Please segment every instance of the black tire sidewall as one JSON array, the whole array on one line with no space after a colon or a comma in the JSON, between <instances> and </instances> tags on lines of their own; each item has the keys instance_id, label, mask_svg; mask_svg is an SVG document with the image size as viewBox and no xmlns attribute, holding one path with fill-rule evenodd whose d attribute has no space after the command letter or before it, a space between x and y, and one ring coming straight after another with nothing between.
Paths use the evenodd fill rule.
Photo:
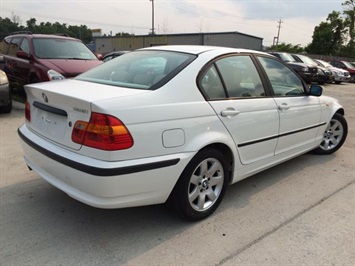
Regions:
<instances>
[{"instance_id":1,"label":"black tire sidewall","mask_svg":"<svg viewBox=\"0 0 355 266\"><path fill-rule=\"evenodd\" d=\"M332 118L332 120L336 120L340 122L343 128L343 135L341 140L340 141L334 148L327 150L322 149L320 146L313 151L314 153L319 154L325 154L323 155L331 154L337 151L342 146L346 139L348 131L348 126L345 118L341 114L337 113L336 112Z\"/></svg>"},{"instance_id":2,"label":"black tire sidewall","mask_svg":"<svg viewBox=\"0 0 355 266\"><path fill-rule=\"evenodd\" d=\"M207 149L201 150L189 163L186 167L181 175L177 184L174 190L174 204L177 211L181 216L189 220L193 221L197 221L205 218L212 214L217 208L221 202L223 198L228 184L229 178L228 162L226 158L221 151L216 149L208 148ZM211 207L204 211L199 212L193 209L188 199L188 186L189 186L191 177L196 168L201 162L208 158L213 158L219 161L223 167L224 175L223 187L216 202Z\"/></svg>"}]
</instances>

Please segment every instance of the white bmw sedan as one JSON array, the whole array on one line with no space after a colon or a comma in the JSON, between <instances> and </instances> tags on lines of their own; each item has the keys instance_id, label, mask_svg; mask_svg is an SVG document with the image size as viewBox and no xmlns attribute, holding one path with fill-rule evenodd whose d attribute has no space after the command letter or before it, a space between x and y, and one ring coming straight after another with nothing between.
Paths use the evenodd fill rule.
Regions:
<instances>
[{"instance_id":1,"label":"white bmw sedan","mask_svg":"<svg viewBox=\"0 0 355 266\"><path fill-rule=\"evenodd\" d=\"M222 200L228 185L297 156L310 151L320 154L331 154L341 147L347 136L347 124L342 106L334 99L322 95L322 87L314 85L309 88L292 70L273 56L257 51L219 47L197 46L161 46L142 49L123 55L69 80L26 85L27 100L25 113L26 121L18 130L28 167L50 183L74 198L89 205L101 208L119 208L171 202L178 213L189 220L200 220L214 212Z\"/></svg>"}]
</instances>

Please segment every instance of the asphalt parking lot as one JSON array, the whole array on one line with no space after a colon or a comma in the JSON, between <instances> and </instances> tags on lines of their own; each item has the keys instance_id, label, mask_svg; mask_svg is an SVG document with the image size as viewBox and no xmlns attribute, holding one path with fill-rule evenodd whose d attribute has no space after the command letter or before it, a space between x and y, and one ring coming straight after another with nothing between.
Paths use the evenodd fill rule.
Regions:
<instances>
[{"instance_id":1,"label":"asphalt parking lot","mask_svg":"<svg viewBox=\"0 0 355 266\"><path fill-rule=\"evenodd\" d=\"M182 220L161 205L154 206L113 210L103 210L90 207L78 202L52 186L27 169L22 158L22 152L17 134L17 127L24 122L24 110L23 105L16 103L11 114L0 114L0 264L5 266L12 265L149 265L302 265L355 265L355 83L345 83L340 85L324 85L324 95L336 97L345 108L349 129L348 137L343 147L333 155L325 156L306 154L242 181L228 188L227 193L219 209L209 218L197 223L190 223Z\"/></svg>"}]
</instances>

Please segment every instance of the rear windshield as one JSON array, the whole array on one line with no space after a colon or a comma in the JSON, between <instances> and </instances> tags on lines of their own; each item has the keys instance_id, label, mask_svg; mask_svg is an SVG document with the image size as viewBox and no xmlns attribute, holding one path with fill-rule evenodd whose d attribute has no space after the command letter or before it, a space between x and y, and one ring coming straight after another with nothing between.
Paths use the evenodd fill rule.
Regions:
<instances>
[{"instance_id":1,"label":"rear windshield","mask_svg":"<svg viewBox=\"0 0 355 266\"><path fill-rule=\"evenodd\" d=\"M141 50L127 53L109 61L76 77L75 79L109 85L129 88L151 90L157 89L168 81L178 73L197 57L194 55L169 51L148 51Z\"/></svg>"},{"instance_id":2,"label":"rear windshield","mask_svg":"<svg viewBox=\"0 0 355 266\"><path fill-rule=\"evenodd\" d=\"M79 41L63 39L47 38L37 38L33 39L33 43L36 56L41 59L64 59L85 60L97 60L96 56L82 43Z\"/></svg>"}]
</instances>

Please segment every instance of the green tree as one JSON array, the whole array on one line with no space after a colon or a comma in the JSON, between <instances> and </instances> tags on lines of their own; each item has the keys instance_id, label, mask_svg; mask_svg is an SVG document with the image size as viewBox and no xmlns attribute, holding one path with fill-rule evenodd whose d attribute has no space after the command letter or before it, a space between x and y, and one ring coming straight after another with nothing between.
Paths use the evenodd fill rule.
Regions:
<instances>
[{"instance_id":1,"label":"green tree","mask_svg":"<svg viewBox=\"0 0 355 266\"><path fill-rule=\"evenodd\" d=\"M354 57L355 55L355 0L346 0L343 4L344 10L341 14L341 12L334 11L328 15L326 22L322 22L317 26L315 27L312 38L312 42L304 49L310 53L329 55L333 55Z\"/></svg>"},{"instance_id":2,"label":"green tree","mask_svg":"<svg viewBox=\"0 0 355 266\"><path fill-rule=\"evenodd\" d=\"M344 9L343 13L345 17L345 24L347 29L348 43L345 47L344 46L341 53L347 55L351 56L355 56L355 0L348 0L343 3Z\"/></svg>"},{"instance_id":3,"label":"green tree","mask_svg":"<svg viewBox=\"0 0 355 266\"><path fill-rule=\"evenodd\" d=\"M18 22L19 21L14 21L8 18L4 18L0 17L0 35L1 39L6 36L10 34L12 32L24 30L24 27L19 25Z\"/></svg>"},{"instance_id":4,"label":"green tree","mask_svg":"<svg viewBox=\"0 0 355 266\"><path fill-rule=\"evenodd\" d=\"M315 27L314 32L312 37L312 41L306 48L307 53L312 53L328 55L335 55L339 53L339 51L343 44L344 38L345 28L344 19L340 16L340 12L334 11L328 15L326 22L321 22L320 25Z\"/></svg>"},{"instance_id":5,"label":"green tree","mask_svg":"<svg viewBox=\"0 0 355 266\"><path fill-rule=\"evenodd\" d=\"M280 44L271 46L269 49L271 51L276 51L292 53L300 53L304 52L304 48L299 44L295 45L291 44L282 43Z\"/></svg>"}]
</instances>

